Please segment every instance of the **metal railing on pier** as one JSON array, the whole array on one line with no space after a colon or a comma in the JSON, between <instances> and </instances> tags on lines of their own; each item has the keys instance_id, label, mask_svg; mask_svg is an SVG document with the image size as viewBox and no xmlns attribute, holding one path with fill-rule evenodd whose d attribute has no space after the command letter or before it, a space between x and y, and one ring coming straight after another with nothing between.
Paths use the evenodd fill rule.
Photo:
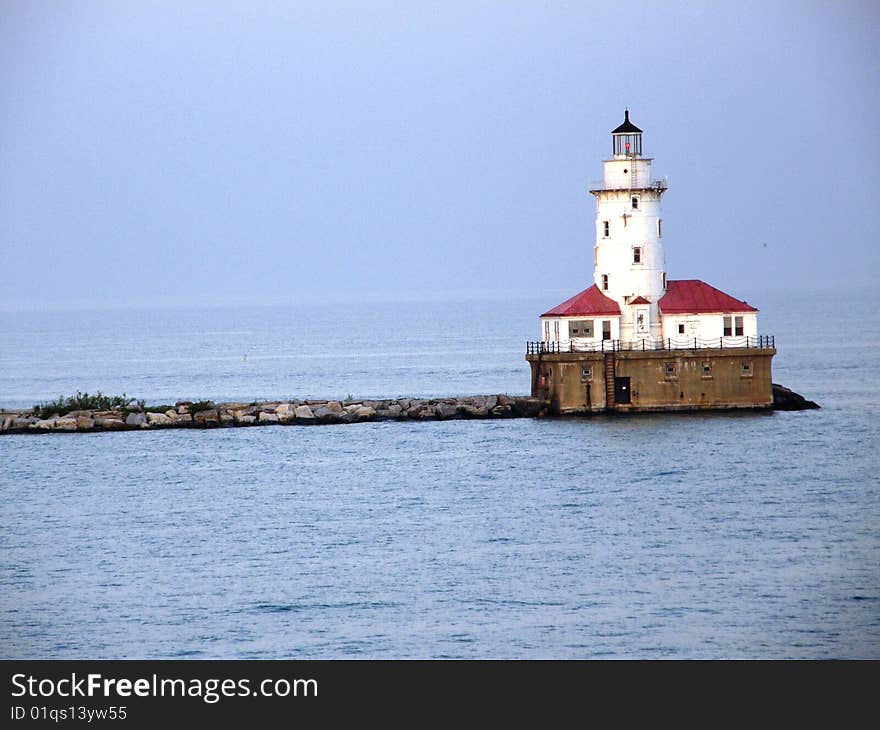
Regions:
<instances>
[{"instance_id":1,"label":"metal railing on pier","mask_svg":"<svg viewBox=\"0 0 880 730\"><path fill-rule=\"evenodd\" d=\"M526 343L526 355L584 352L652 351L706 349L742 349L747 348L758 349L775 348L775 335L760 335L758 336L731 336L705 339L696 337L690 338L643 339L631 341L611 340L599 340L585 341L573 340L551 341L530 341Z\"/></svg>"}]
</instances>

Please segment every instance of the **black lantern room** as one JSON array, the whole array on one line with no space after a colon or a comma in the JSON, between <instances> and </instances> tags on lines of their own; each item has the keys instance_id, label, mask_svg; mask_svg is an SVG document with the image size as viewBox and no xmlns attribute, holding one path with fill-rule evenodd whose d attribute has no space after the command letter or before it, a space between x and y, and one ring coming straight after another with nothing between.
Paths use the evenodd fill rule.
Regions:
<instances>
[{"instance_id":1,"label":"black lantern room","mask_svg":"<svg viewBox=\"0 0 880 730\"><path fill-rule=\"evenodd\" d=\"M630 122L628 109L626 109L624 122L612 131L613 143L613 152L615 156L639 157L642 153L642 130Z\"/></svg>"}]
</instances>

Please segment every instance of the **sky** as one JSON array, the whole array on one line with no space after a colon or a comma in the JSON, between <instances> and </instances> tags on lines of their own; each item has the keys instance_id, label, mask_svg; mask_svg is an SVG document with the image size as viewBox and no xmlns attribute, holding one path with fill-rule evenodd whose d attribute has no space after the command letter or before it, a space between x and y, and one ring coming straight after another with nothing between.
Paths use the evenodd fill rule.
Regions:
<instances>
[{"instance_id":1,"label":"sky","mask_svg":"<svg viewBox=\"0 0 880 730\"><path fill-rule=\"evenodd\" d=\"M592 283L595 204L587 189L611 151L611 132L628 106L658 175L669 177L662 211L669 278L700 278L747 300L754 290L873 286L879 271L876 178L880 156L880 2L367 2L57 2L0 1L0 270L3 308L90 307L414 298L577 292Z\"/></svg>"}]
</instances>

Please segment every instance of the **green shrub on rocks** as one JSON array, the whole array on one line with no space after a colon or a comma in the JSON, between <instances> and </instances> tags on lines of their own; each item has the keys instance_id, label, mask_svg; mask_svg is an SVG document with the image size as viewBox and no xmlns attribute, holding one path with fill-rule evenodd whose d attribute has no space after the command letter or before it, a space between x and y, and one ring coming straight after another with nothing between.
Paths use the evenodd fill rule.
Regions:
<instances>
[{"instance_id":1,"label":"green shrub on rocks","mask_svg":"<svg viewBox=\"0 0 880 730\"><path fill-rule=\"evenodd\" d=\"M187 405L189 413L196 413L202 411L214 409L215 405L213 401L207 400L200 400Z\"/></svg>"},{"instance_id":2,"label":"green shrub on rocks","mask_svg":"<svg viewBox=\"0 0 880 730\"><path fill-rule=\"evenodd\" d=\"M99 391L93 395L77 391L75 395L66 397L60 396L55 400L34 405L34 412L36 416L42 419L50 418L55 414L63 415L72 411L85 410L123 410L128 411L133 410L130 406L132 399L125 394L114 396L106 396ZM142 409L144 404L142 400L137 402Z\"/></svg>"}]
</instances>

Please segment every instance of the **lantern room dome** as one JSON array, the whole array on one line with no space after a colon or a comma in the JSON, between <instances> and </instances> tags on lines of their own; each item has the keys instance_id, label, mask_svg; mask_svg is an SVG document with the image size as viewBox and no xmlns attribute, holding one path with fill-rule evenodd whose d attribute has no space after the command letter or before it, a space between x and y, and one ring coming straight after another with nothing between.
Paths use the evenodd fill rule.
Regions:
<instances>
[{"instance_id":1,"label":"lantern room dome","mask_svg":"<svg viewBox=\"0 0 880 730\"><path fill-rule=\"evenodd\" d=\"M640 134L644 132L636 126L630 121L628 109L626 109L624 122L611 132L614 134Z\"/></svg>"}]
</instances>

